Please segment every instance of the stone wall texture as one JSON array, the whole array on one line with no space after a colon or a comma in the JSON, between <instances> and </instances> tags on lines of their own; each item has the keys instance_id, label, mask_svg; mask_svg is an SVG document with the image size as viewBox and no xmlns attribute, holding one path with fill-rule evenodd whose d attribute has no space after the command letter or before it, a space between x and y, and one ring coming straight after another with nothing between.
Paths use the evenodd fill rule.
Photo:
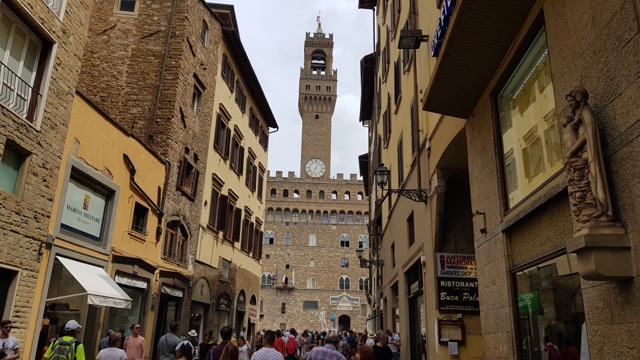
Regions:
<instances>
[{"instance_id":1,"label":"stone wall texture","mask_svg":"<svg viewBox=\"0 0 640 360\"><path fill-rule=\"evenodd\" d=\"M52 64L50 73L45 70L41 85L36 83L35 89L44 95L43 114L32 125L0 102L0 159L9 141L23 149L29 154L23 170L23 181L15 195L0 190L0 268L19 272L15 298L8 298L5 305L10 311L5 313L12 319L15 329L11 332L22 344L26 344L26 332L35 292L40 290L36 286L41 259L38 255L39 245L46 240L49 229L51 213L64 144L82 59L93 1L89 0L69 1L62 21L42 0L14 0L1 2L0 6L5 12L7 8L31 31L43 41L44 55L40 61ZM40 29L44 29L50 35L45 35Z\"/></svg>"}]
</instances>

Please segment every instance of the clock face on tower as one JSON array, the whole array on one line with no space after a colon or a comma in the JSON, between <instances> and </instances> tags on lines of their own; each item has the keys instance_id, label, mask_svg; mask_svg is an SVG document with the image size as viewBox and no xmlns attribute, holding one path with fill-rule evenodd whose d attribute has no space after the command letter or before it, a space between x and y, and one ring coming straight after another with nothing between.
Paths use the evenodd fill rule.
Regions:
<instances>
[{"instance_id":1,"label":"clock face on tower","mask_svg":"<svg viewBox=\"0 0 640 360\"><path fill-rule=\"evenodd\" d=\"M318 178L324 175L325 171L325 165L323 161L319 159L315 158L308 161L305 167L306 172L309 176L314 178Z\"/></svg>"}]
</instances>

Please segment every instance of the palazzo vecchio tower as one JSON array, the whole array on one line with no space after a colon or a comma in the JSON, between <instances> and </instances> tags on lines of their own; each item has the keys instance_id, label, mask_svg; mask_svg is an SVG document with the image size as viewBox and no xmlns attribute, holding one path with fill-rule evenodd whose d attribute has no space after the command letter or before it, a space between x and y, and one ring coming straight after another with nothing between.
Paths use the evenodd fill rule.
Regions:
<instances>
[{"instance_id":1,"label":"palazzo vecchio tower","mask_svg":"<svg viewBox=\"0 0 640 360\"><path fill-rule=\"evenodd\" d=\"M363 192L363 185L356 174L331 176L331 137L332 119L337 98L337 70L333 68L333 34L324 33L318 16L317 30L313 33L306 32L304 47L304 64L300 71L298 106L302 124L300 176L296 176L295 171L289 171L286 177L281 171L269 175L267 182L266 219L264 236L259 319L259 329L281 329L341 331L351 329L365 332L369 309L367 294L369 287L369 269L361 266L356 254L358 247L364 250L363 257L368 258L368 201Z\"/></svg>"}]
</instances>

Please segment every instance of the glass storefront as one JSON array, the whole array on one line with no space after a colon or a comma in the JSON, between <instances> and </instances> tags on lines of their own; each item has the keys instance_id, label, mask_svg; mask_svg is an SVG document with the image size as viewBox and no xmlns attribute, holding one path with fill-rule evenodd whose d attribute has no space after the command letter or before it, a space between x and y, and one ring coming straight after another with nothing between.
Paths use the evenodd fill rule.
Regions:
<instances>
[{"instance_id":1,"label":"glass storefront","mask_svg":"<svg viewBox=\"0 0 640 360\"><path fill-rule=\"evenodd\" d=\"M577 269L577 258L574 253L557 257L515 273L514 275L517 287L517 305L518 313L517 322L519 337L517 344L521 359L532 360L538 360L547 359L548 355L544 350L546 346L556 346L558 350L568 352L572 346L579 353L587 350L584 308L583 304L580 278Z\"/></svg>"},{"instance_id":2,"label":"glass storefront","mask_svg":"<svg viewBox=\"0 0 640 360\"><path fill-rule=\"evenodd\" d=\"M124 308L120 309L116 308L110 308L109 317L107 323L107 328L122 331L125 336L130 336L130 325L141 322L142 310L144 302L146 290L138 288L120 285L123 290L132 300L131 308L129 309Z\"/></svg>"}]
</instances>

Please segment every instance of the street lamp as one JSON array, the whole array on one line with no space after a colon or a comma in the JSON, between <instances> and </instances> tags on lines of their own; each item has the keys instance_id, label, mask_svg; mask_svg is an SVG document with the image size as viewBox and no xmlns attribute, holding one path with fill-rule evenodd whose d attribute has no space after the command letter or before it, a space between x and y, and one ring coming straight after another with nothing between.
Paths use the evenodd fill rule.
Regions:
<instances>
[{"instance_id":1,"label":"street lamp","mask_svg":"<svg viewBox=\"0 0 640 360\"><path fill-rule=\"evenodd\" d=\"M374 175L376 183L381 189L383 192L382 200L391 193L396 193L409 199L416 202L421 202L426 203L428 199L428 194L427 190L423 189L387 189L385 194L385 188L389 182L390 175L390 171L382 162L374 172Z\"/></svg>"},{"instance_id":2,"label":"street lamp","mask_svg":"<svg viewBox=\"0 0 640 360\"><path fill-rule=\"evenodd\" d=\"M370 266L380 267L384 266L384 260L380 259L367 259L363 258L364 249L363 248L360 248L356 249L357 258L359 259L361 266L366 267L372 267Z\"/></svg>"},{"instance_id":3,"label":"street lamp","mask_svg":"<svg viewBox=\"0 0 640 360\"><path fill-rule=\"evenodd\" d=\"M428 42L429 35L422 35L422 29L401 29L398 44L398 49L419 49L422 42Z\"/></svg>"}]
</instances>

